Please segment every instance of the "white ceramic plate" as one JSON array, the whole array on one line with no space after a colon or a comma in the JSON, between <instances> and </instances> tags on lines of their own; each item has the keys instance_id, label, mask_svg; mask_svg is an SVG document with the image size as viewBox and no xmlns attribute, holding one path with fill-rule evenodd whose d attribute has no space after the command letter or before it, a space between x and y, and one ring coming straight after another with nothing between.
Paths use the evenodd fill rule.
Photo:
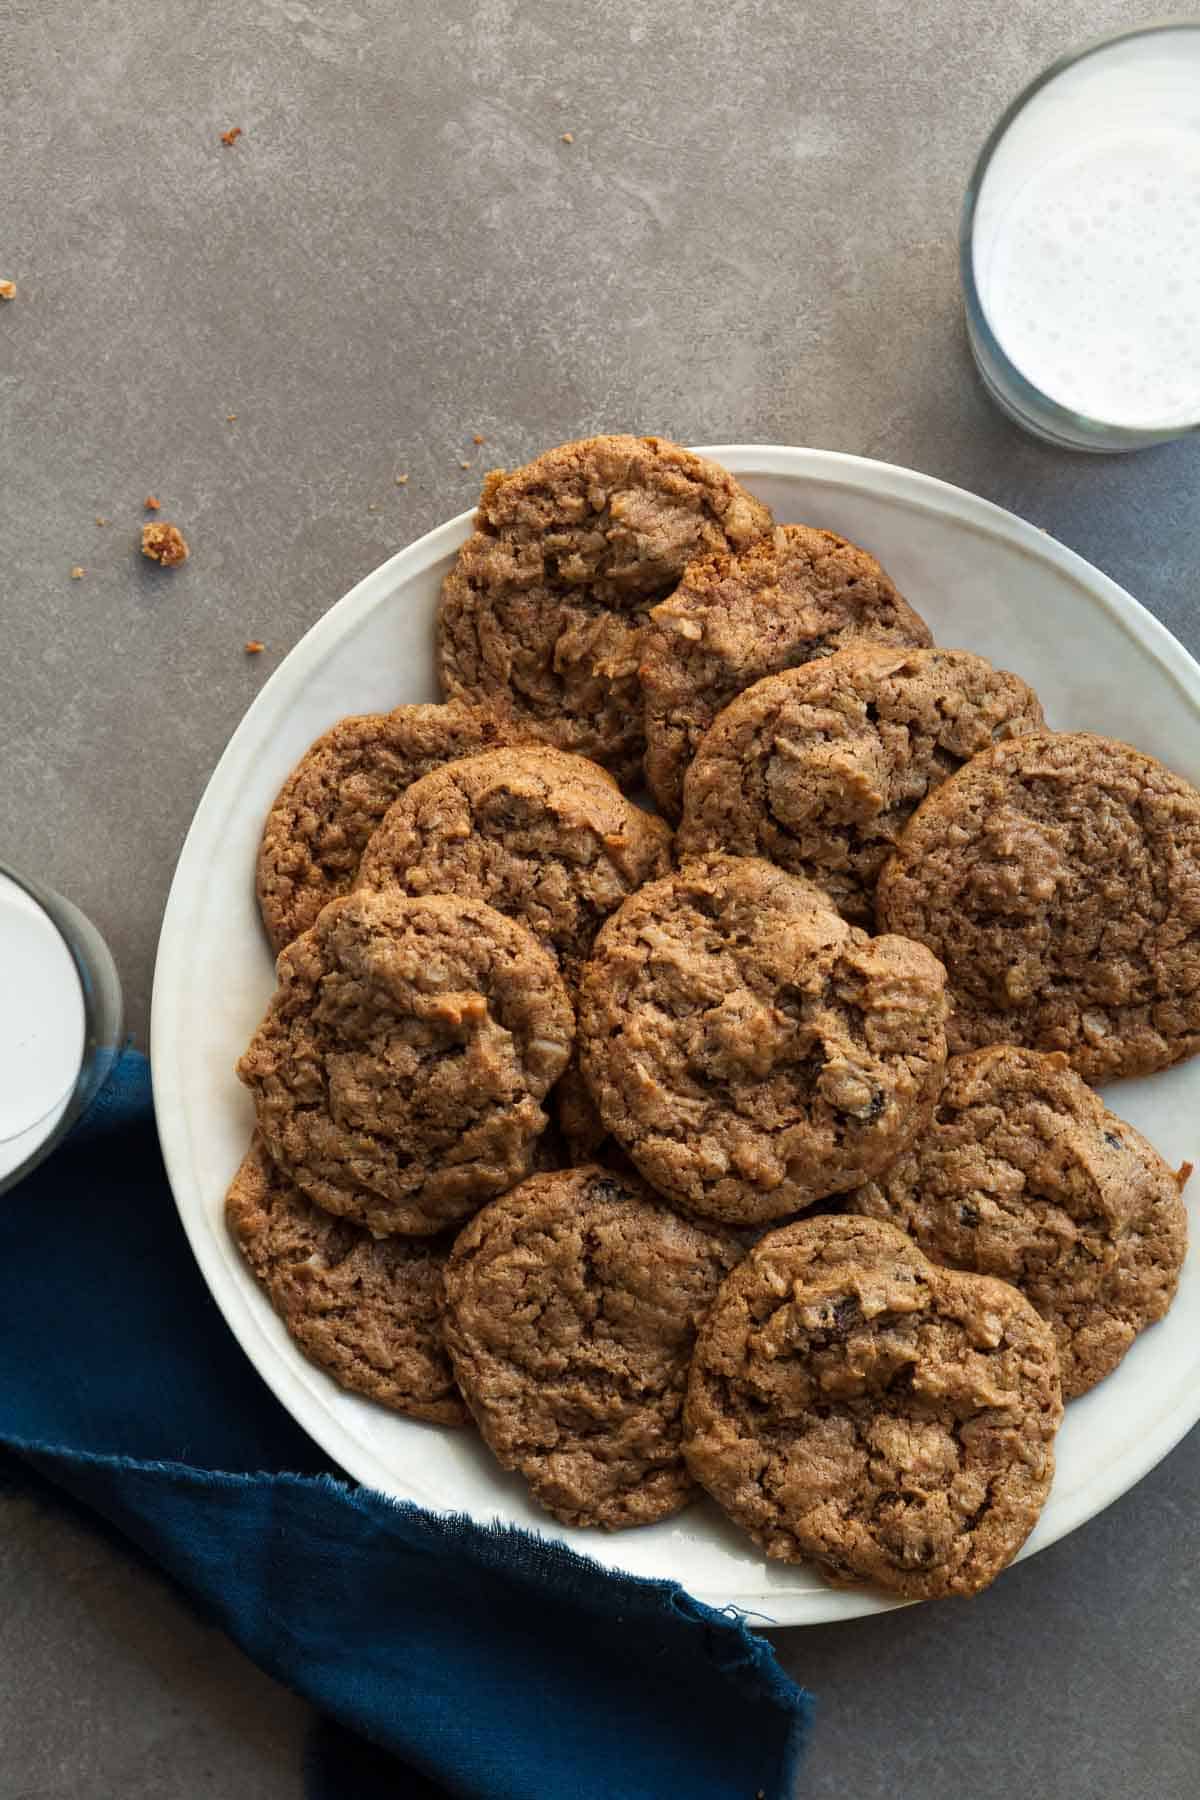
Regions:
<instances>
[{"instance_id":1,"label":"white ceramic plate","mask_svg":"<svg viewBox=\"0 0 1200 1800\"><path fill-rule=\"evenodd\" d=\"M260 824L282 780L311 740L340 716L436 698L431 627L440 581L470 524L465 513L393 557L326 613L274 673L235 732L200 802L176 871L160 940L153 999L152 1055L159 1132L180 1214L211 1292L253 1364L299 1423L350 1475L395 1497L533 1528L619 1570L674 1579L711 1605L734 1604L781 1624L817 1623L884 1609L890 1603L869 1592L836 1592L807 1570L767 1563L706 1501L661 1525L612 1535L559 1528L529 1503L520 1481L499 1471L474 1435L409 1422L343 1390L300 1355L245 1270L222 1227L222 1198L250 1138L253 1106L232 1070L273 989L273 967L255 906L253 874ZM740 446L708 449L774 509L776 517L832 528L875 552L945 646L970 648L1030 679L1058 728L1089 728L1132 741L1200 785L1200 669L1168 632L1118 586L1042 532L977 497L908 470L817 450ZM1142 1335L1118 1371L1070 1409L1061 1433L1053 1492L1024 1556L1044 1548L1110 1503L1142 1477L1200 1416L1200 1252L1194 1246L1169 1318ZM1200 1160L1200 1059L1150 1080L1124 1083L1108 1097L1171 1161Z\"/></svg>"}]
</instances>

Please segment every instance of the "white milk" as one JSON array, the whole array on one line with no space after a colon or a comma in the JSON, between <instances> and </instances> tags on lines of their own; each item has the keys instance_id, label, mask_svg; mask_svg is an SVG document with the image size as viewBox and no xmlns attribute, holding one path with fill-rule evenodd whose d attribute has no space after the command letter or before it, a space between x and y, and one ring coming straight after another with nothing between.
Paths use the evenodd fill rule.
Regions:
<instances>
[{"instance_id":1,"label":"white milk","mask_svg":"<svg viewBox=\"0 0 1200 1800\"><path fill-rule=\"evenodd\" d=\"M67 1108L79 1074L85 1041L84 997L76 965L58 930L36 902L6 876L0 875L0 1179L16 1168L46 1140Z\"/></svg>"},{"instance_id":2,"label":"white milk","mask_svg":"<svg viewBox=\"0 0 1200 1800\"><path fill-rule=\"evenodd\" d=\"M1167 429L1200 422L1200 31L1175 30L1118 44L1084 58L1036 94L1008 128L984 179L973 233L974 273L984 314L1003 351L1026 378L1052 400L1093 419L1132 430Z\"/></svg>"}]
</instances>

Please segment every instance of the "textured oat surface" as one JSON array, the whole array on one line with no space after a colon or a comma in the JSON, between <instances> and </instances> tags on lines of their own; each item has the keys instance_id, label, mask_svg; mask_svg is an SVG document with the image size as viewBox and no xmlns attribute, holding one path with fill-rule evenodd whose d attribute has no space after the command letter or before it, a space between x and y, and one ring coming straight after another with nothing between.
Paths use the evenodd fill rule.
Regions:
<instances>
[{"instance_id":1,"label":"textured oat surface","mask_svg":"<svg viewBox=\"0 0 1200 1800\"><path fill-rule=\"evenodd\" d=\"M917 646L933 643L928 626L903 598L873 555L832 532L797 524L785 524L744 551L711 555L690 564L676 592L653 609L642 641L640 675L645 702L646 772L650 787L667 817L680 817L685 770L714 718L737 694L768 674L831 654L846 643L864 638L892 645Z\"/></svg>"},{"instance_id":2,"label":"textured oat surface","mask_svg":"<svg viewBox=\"0 0 1200 1800\"><path fill-rule=\"evenodd\" d=\"M1035 1523L1051 1484L1062 1401L1053 1333L1028 1302L1003 1281L936 1268L898 1229L872 1220L816 1217L768 1234L726 1281L697 1341L685 1412L685 1447L691 1472L773 1558L815 1562L836 1582L868 1581L913 1599L976 1593L1013 1558Z\"/></svg>"},{"instance_id":3,"label":"textured oat surface","mask_svg":"<svg viewBox=\"0 0 1200 1800\"><path fill-rule=\"evenodd\" d=\"M314 1205L273 1163L257 1135L226 1196L226 1222L251 1271L299 1347L343 1385L409 1417L446 1425L465 1424L468 1415L454 1382L441 1334L443 1268L450 1246L448 1239L375 1238L367 1231Z\"/></svg>"},{"instance_id":4,"label":"textured oat surface","mask_svg":"<svg viewBox=\"0 0 1200 1800\"><path fill-rule=\"evenodd\" d=\"M594 757L627 782L640 777L643 740L641 695L636 675L647 608L673 590L689 560L707 550L743 547L770 527L770 514L725 471L662 439L617 435L562 444L521 469L490 473L477 510L476 527L444 583L438 622L439 670L447 695L502 708L560 747Z\"/></svg>"},{"instance_id":5,"label":"textured oat surface","mask_svg":"<svg viewBox=\"0 0 1200 1800\"><path fill-rule=\"evenodd\" d=\"M1140 1331L1163 1316L1174 1295L1187 1243L1187 1218L1178 1178L1141 1134L1110 1111L1070 1068L1064 1056L998 1046L951 1059L934 1114L915 1145L879 1176L846 1198L849 1211L892 1223L910 1235L934 1262L1007 1280L1023 1291L1055 1331L1066 1399L1083 1393L1115 1368Z\"/></svg>"},{"instance_id":6,"label":"textured oat surface","mask_svg":"<svg viewBox=\"0 0 1200 1800\"><path fill-rule=\"evenodd\" d=\"M380 1232L436 1233L527 1175L547 1116L540 1103L568 1061L573 1041L574 1015L554 962L525 929L479 901L360 892L328 904L313 927L280 954L277 991L237 1070L254 1095L259 1126L270 1153L316 1203Z\"/></svg>"},{"instance_id":7,"label":"textured oat surface","mask_svg":"<svg viewBox=\"0 0 1200 1800\"><path fill-rule=\"evenodd\" d=\"M421 779L387 812L364 853L358 879L361 886L378 891L394 884L410 894L451 893L480 899L525 925L556 958L570 990L574 989L599 927L633 889L670 868L671 833L665 823L633 805L599 766L577 756L543 746L493 751L444 766Z\"/></svg>"},{"instance_id":8,"label":"textured oat surface","mask_svg":"<svg viewBox=\"0 0 1200 1800\"><path fill-rule=\"evenodd\" d=\"M456 705L419 704L398 707L389 713L343 717L314 742L283 785L265 822L257 865L257 895L268 938L276 952L314 922L323 905L351 888L365 845L387 811L408 786L442 764L511 741L513 733L486 709Z\"/></svg>"},{"instance_id":9,"label":"textured oat surface","mask_svg":"<svg viewBox=\"0 0 1200 1800\"><path fill-rule=\"evenodd\" d=\"M680 1509L693 1491L680 1451L680 1423L687 1370L698 1324L742 1251L732 1235L682 1220L635 1179L592 1166L535 1177L485 1208L459 1234L446 1270L446 1339L460 1386L489 1446L505 1467L519 1470L539 1503L564 1523L625 1527L653 1522Z\"/></svg>"},{"instance_id":10,"label":"textured oat surface","mask_svg":"<svg viewBox=\"0 0 1200 1800\"><path fill-rule=\"evenodd\" d=\"M716 856L639 890L603 928L579 992L580 1063L602 1119L652 1185L705 1215L743 1224L778 1218L857 1184L891 1160L928 1118L941 1081L945 1055L943 969L921 946L895 937L871 938L833 913L819 889L758 859Z\"/></svg>"},{"instance_id":11,"label":"textured oat surface","mask_svg":"<svg viewBox=\"0 0 1200 1800\"><path fill-rule=\"evenodd\" d=\"M1162 1069L1200 1050L1200 793L1152 758L1124 744L1090 733L1041 733L996 746L937 789L913 816L880 880L876 904L880 929L900 932L926 943L947 966L952 1006L948 1032L956 1052L1006 1040L1045 1051L1064 1050L1083 1077L1096 1082Z\"/></svg>"},{"instance_id":12,"label":"textured oat surface","mask_svg":"<svg viewBox=\"0 0 1200 1800\"><path fill-rule=\"evenodd\" d=\"M966 760L999 740L1042 725L1041 705L1026 682L967 651L928 648L898 649L857 642L828 657L757 682L725 707L701 741L684 783L684 816L677 839L681 857L716 850L763 856L818 883L847 919L871 928L876 879L908 820L925 795Z\"/></svg>"}]
</instances>

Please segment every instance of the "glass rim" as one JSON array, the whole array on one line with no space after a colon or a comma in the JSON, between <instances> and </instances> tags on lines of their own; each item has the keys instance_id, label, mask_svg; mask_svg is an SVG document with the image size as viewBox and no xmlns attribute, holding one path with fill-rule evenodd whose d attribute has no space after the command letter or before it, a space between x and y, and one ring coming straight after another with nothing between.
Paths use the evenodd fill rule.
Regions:
<instances>
[{"instance_id":1,"label":"glass rim","mask_svg":"<svg viewBox=\"0 0 1200 1800\"><path fill-rule=\"evenodd\" d=\"M77 1122L104 1082L93 1083L93 1056L100 1043L102 1021L95 979L89 965L58 916L54 892L0 858L0 877L6 878L33 900L53 927L71 958L79 982L84 1015L84 1035L78 1070L61 1115L45 1138L41 1140L25 1159L6 1174L0 1175L0 1196L4 1195L50 1155ZM60 1103L56 1100L40 1118L45 1118ZM32 1129L41 1121L35 1119L27 1129ZM118 1015L123 1010L118 999Z\"/></svg>"},{"instance_id":2,"label":"glass rim","mask_svg":"<svg viewBox=\"0 0 1200 1800\"><path fill-rule=\"evenodd\" d=\"M1059 56L1022 88L1003 111L986 138L976 158L965 191L959 226L960 279L972 331L977 334L989 356L997 363L1022 404L1036 414L1042 413L1062 432L1061 447L1087 449L1085 439L1105 437L1112 449L1141 449L1149 443L1179 439L1200 429L1200 420L1172 426L1131 427L1114 424L1061 404L1028 379L1009 357L993 331L980 298L974 272L973 229L981 190L995 153L1017 118L1042 89L1083 61L1124 43L1174 32L1200 32L1200 19L1164 19L1107 34Z\"/></svg>"}]
</instances>

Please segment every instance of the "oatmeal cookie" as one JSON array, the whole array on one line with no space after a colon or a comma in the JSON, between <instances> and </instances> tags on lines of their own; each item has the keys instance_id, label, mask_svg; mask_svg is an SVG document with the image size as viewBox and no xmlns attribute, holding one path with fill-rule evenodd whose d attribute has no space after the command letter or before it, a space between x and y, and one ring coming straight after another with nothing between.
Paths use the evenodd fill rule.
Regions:
<instances>
[{"instance_id":1,"label":"oatmeal cookie","mask_svg":"<svg viewBox=\"0 0 1200 1800\"><path fill-rule=\"evenodd\" d=\"M1012 1560L1034 1525L1050 1489L1062 1402L1053 1332L1025 1298L1005 1282L935 1267L900 1231L872 1220L824 1217L805 1220L767 1235L725 1281L699 1334L689 1380L684 1429L685 1454L692 1474L773 1559L814 1562L836 1584L873 1583L911 1599L978 1592Z\"/></svg>"},{"instance_id":2,"label":"oatmeal cookie","mask_svg":"<svg viewBox=\"0 0 1200 1800\"><path fill-rule=\"evenodd\" d=\"M966 651L935 648L907 650L857 642L823 659L764 679L738 696L719 716L703 740L687 773L678 842L681 857L723 848L731 854L760 855L816 882L850 922L871 927L875 881L907 821L926 794L971 757L998 740L1037 729L1044 723L1037 697L1023 680Z\"/></svg>"},{"instance_id":3,"label":"oatmeal cookie","mask_svg":"<svg viewBox=\"0 0 1200 1800\"><path fill-rule=\"evenodd\" d=\"M710 724L736 695L768 675L830 655L848 643L865 639L902 647L929 646L933 641L928 625L905 601L873 555L831 532L792 523L780 526L744 551L711 553L689 564L675 593L654 608L642 639L640 677L645 701L646 777L660 807L673 820L681 816L684 773Z\"/></svg>"},{"instance_id":4,"label":"oatmeal cookie","mask_svg":"<svg viewBox=\"0 0 1200 1800\"><path fill-rule=\"evenodd\" d=\"M274 1163L257 1135L226 1196L227 1225L250 1270L299 1348L345 1387L410 1417L447 1425L465 1425L469 1416L457 1390L441 1335L443 1269L450 1246L448 1240L379 1238L311 1203Z\"/></svg>"},{"instance_id":5,"label":"oatmeal cookie","mask_svg":"<svg viewBox=\"0 0 1200 1800\"><path fill-rule=\"evenodd\" d=\"M1140 1331L1164 1315L1175 1293L1187 1244L1187 1219L1178 1176L1136 1130L1112 1113L1071 1069L1064 1053L1045 1054L1003 1045L951 1059L933 1119L915 1144L885 1172L847 1196L848 1210L893 1224L906 1232L935 1263L997 1277L1019 1288L1054 1329L1066 1399L1082 1394L1116 1367Z\"/></svg>"},{"instance_id":6,"label":"oatmeal cookie","mask_svg":"<svg viewBox=\"0 0 1200 1800\"><path fill-rule=\"evenodd\" d=\"M634 1526L668 1517L691 1498L692 1488L680 1451L680 1420L688 1366L697 1329L724 1275L738 1259L741 1249L728 1234L687 1222L649 1194L637 1179L592 1166L532 1178L479 1213L459 1234L446 1269L446 1340L461 1389L487 1443L504 1467L520 1471L538 1503L567 1525Z\"/></svg>"},{"instance_id":7,"label":"oatmeal cookie","mask_svg":"<svg viewBox=\"0 0 1200 1800\"><path fill-rule=\"evenodd\" d=\"M628 783L640 779L643 738L639 639L648 609L674 589L687 563L705 551L744 548L771 527L771 515L728 472L664 439L621 435L592 438L558 446L517 471L494 470L486 478L472 533L443 584L437 631L437 656L443 688L449 697L493 706L557 747L591 756Z\"/></svg>"},{"instance_id":8,"label":"oatmeal cookie","mask_svg":"<svg viewBox=\"0 0 1200 1800\"><path fill-rule=\"evenodd\" d=\"M943 968L923 947L895 937L870 938L838 917L813 885L758 859L716 856L641 888L603 927L580 988L580 1063L601 1118L651 1185L696 1213L741 1225L778 1218L866 1180L902 1151L929 1117L941 1083L945 1058Z\"/></svg>"},{"instance_id":9,"label":"oatmeal cookie","mask_svg":"<svg viewBox=\"0 0 1200 1800\"><path fill-rule=\"evenodd\" d=\"M957 1053L1002 1041L1067 1054L1077 1072L1093 1084L1165 1068L1200 1051L1200 793L1163 765L1129 745L1090 733L1044 733L1017 738L975 758L933 792L912 817L878 882L876 911L880 927L924 942L946 965L951 993L950 1046Z\"/></svg>"},{"instance_id":10,"label":"oatmeal cookie","mask_svg":"<svg viewBox=\"0 0 1200 1800\"><path fill-rule=\"evenodd\" d=\"M548 1118L540 1103L569 1060L573 1042L573 1010L553 960L524 928L481 902L443 895L420 898L363 892L329 902L313 927L284 949L277 963L277 992L237 1069L253 1093L260 1131L271 1155L314 1202L378 1233L435 1234L526 1177Z\"/></svg>"}]
</instances>

